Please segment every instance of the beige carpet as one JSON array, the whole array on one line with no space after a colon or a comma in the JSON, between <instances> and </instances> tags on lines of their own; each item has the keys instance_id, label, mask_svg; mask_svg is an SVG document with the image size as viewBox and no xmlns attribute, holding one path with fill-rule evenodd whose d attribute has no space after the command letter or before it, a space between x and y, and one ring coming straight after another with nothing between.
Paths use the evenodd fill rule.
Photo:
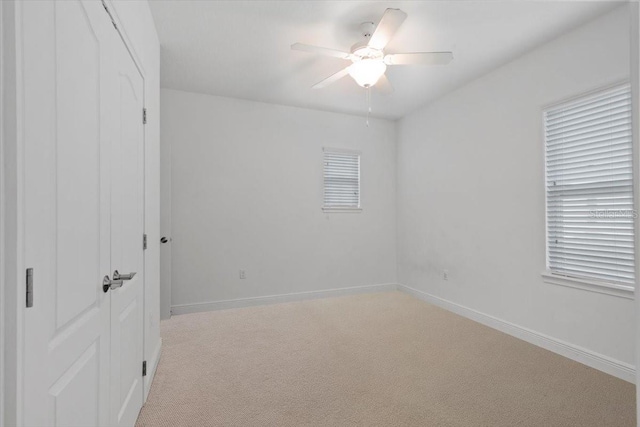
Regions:
<instances>
[{"instance_id":1,"label":"beige carpet","mask_svg":"<svg viewBox=\"0 0 640 427\"><path fill-rule=\"evenodd\" d=\"M137 426L494 426L635 426L635 391L633 385L400 293L392 292L342 297L240 309L176 316L162 324L163 352L149 398L138 419Z\"/></svg>"}]
</instances>

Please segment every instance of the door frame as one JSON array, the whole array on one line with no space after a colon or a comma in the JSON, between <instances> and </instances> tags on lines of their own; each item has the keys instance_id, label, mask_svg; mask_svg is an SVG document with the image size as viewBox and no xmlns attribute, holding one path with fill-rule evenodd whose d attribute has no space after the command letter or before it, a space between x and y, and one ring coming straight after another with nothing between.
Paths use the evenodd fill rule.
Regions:
<instances>
[{"instance_id":1,"label":"door frame","mask_svg":"<svg viewBox=\"0 0 640 427\"><path fill-rule=\"evenodd\" d=\"M4 199L4 157L3 153L4 149L4 101L5 97L4 93L5 89L4 82L4 60L3 64L0 68L0 218L5 218ZM0 219L0 319L4 325L4 276L5 268L4 256L5 252L4 247L4 221ZM4 379L5 372L4 367L4 326L0 328L0 414L4 414ZM0 30L0 58L4 58L5 54L4 41L4 30ZM0 4L0 28L5 28L3 21L4 13L3 15L4 8L3 4ZM0 416L0 427L4 427L4 415Z\"/></svg>"},{"instance_id":2,"label":"door frame","mask_svg":"<svg viewBox=\"0 0 640 427\"><path fill-rule=\"evenodd\" d=\"M640 105L640 7L637 2L629 2L628 7L630 22L630 56L630 82L632 93L632 111L633 171L634 205L635 212L640 211ZM636 358L635 362L636 376L636 409L638 425L640 425L640 305L640 286L638 274L640 263L640 220L636 219L634 223L635 245L635 262L636 278L634 295L636 332L635 337Z\"/></svg>"},{"instance_id":3,"label":"door frame","mask_svg":"<svg viewBox=\"0 0 640 427\"><path fill-rule=\"evenodd\" d=\"M4 60L3 64L0 68L0 218L5 218L4 199L4 148L4 113L5 109L4 104L5 95L4 72ZM4 220L0 220L0 321L4 324L4 279L5 265L4 256L5 252L4 245ZM4 414L4 390L4 378L5 374L4 363L4 326L0 327L0 414ZM5 26L3 22L4 14L4 5L0 3L0 30L0 58L5 58L4 35L4 30ZM0 427L4 427L4 415L0 416Z\"/></svg>"},{"instance_id":4,"label":"door frame","mask_svg":"<svg viewBox=\"0 0 640 427\"><path fill-rule=\"evenodd\" d=\"M0 347L3 351L0 357L0 415L0 426L20 425L22 421L20 393L22 381L22 301L20 295L24 296L24 284L19 279L23 264L22 251L23 208L22 203L22 166L23 160L21 139L22 131L20 104L22 83L20 53L17 48L21 43L19 28L21 7L16 0L0 1L0 52L2 59L0 73L0 109L2 113L0 123L0 298Z\"/></svg>"},{"instance_id":5,"label":"door frame","mask_svg":"<svg viewBox=\"0 0 640 427\"><path fill-rule=\"evenodd\" d=\"M24 249L23 231L24 227L23 202L24 187L22 177L24 170L23 140L24 114L21 101L23 89L20 45L22 30L22 3L17 0L0 0L0 54L2 58L0 69L0 319L0 415L0 427L23 425L23 388L24 374L22 365L24 334L23 324L26 307L24 303L25 285L22 275L25 268L23 257ZM109 10L119 35L143 80L143 105L146 105L146 75L142 62L126 32L111 0L102 1ZM145 127L143 133L143 226L146 233L146 204L147 184L146 180L147 132ZM146 323L147 311L145 294L147 282L144 278L142 285L142 325L143 331L142 354L146 355ZM146 399L148 390L143 384L143 403ZM143 269L146 269L146 254L143 254Z\"/></svg>"}]
</instances>

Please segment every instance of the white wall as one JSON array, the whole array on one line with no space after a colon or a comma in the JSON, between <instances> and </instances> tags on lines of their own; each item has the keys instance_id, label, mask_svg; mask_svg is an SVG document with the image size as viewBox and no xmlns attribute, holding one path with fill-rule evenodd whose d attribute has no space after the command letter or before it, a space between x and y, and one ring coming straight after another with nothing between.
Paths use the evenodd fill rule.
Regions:
<instances>
[{"instance_id":1,"label":"white wall","mask_svg":"<svg viewBox=\"0 0 640 427\"><path fill-rule=\"evenodd\" d=\"M544 160L541 114L543 106L628 78L629 70L629 17L626 7L622 7L484 76L400 121L398 127L398 252L399 282L419 290L628 364L634 365L634 305L632 300L544 283L540 274L545 268L545 225ZM442 274L447 268L450 280L444 282Z\"/></svg>"},{"instance_id":2,"label":"white wall","mask_svg":"<svg viewBox=\"0 0 640 427\"><path fill-rule=\"evenodd\" d=\"M370 129L365 126L365 118L163 89L162 94L162 138L170 140L172 157L172 306L181 305L396 282L395 217L395 123L383 120L372 120ZM362 212L323 214L322 209L322 186L323 150L324 146L362 150ZM239 280L239 269L246 269L246 280Z\"/></svg>"},{"instance_id":3,"label":"white wall","mask_svg":"<svg viewBox=\"0 0 640 427\"><path fill-rule=\"evenodd\" d=\"M145 105L148 119L145 128L145 232L148 237L148 245L145 254L145 271L144 310L145 314L144 339L144 357L148 365L148 372L152 374L159 358L161 344L159 327L160 313L160 146L160 46L152 15L147 1L117 1L111 1L116 18L123 24L119 26L126 39L139 66L141 66L145 82ZM153 376L148 374L145 378L145 399L149 392Z\"/></svg>"}]
</instances>

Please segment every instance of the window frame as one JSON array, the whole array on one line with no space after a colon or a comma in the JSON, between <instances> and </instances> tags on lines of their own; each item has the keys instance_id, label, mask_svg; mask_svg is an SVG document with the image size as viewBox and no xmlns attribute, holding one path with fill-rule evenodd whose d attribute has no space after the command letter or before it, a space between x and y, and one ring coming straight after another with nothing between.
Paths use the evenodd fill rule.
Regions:
<instances>
[{"instance_id":1,"label":"window frame","mask_svg":"<svg viewBox=\"0 0 640 427\"><path fill-rule=\"evenodd\" d=\"M322 199L322 211L326 213L358 213L362 212L362 152L358 150L346 149L344 148L322 147ZM325 206L325 153L349 154L358 156L358 206Z\"/></svg>"},{"instance_id":2,"label":"window frame","mask_svg":"<svg viewBox=\"0 0 640 427\"><path fill-rule=\"evenodd\" d=\"M567 274L554 271L549 267L550 262L549 255L549 227L547 178L548 174L547 165L547 141L545 115L549 111L564 105L576 102L585 98L626 86L632 91L629 80L620 80L611 84L603 86L542 106L540 114L541 120L541 130L544 172L543 177L544 209L545 227L544 237L545 255L545 269L540 273L544 283L584 290L629 299L634 299L635 287L624 283L602 280L584 276ZM634 208L637 204L636 197L637 197L635 185L636 179L634 175L633 180L634 186L632 193ZM634 141L636 137L632 134L632 157L636 156ZM638 236L634 237L634 253L638 250L637 244ZM633 174L637 173L635 166L635 159L631 159L634 163ZM634 261L635 274L637 275L637 262ZM637 233L637 225L634 223L634 233ZM633 111L633 97L631 101ZM637 261L637 252L634 257ZM632 133L634 129L632 124Z\"/></svg>"}]
</instances>

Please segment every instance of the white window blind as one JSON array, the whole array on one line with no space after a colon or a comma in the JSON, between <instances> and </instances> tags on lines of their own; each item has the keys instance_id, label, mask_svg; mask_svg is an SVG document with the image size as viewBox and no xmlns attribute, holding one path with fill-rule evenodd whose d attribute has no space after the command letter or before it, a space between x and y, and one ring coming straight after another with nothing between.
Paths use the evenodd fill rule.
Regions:
<instances>
[{"instance_id":1,"label":"white window blind","mask_svg":"<svg viewBox=\"0 0 640 427\"><path fill-rule=\"evenodd\" d=\"M548 250L547 258L549 270L553 273L569 276L596 279L600 281L634 285L634 224L632 159L631 96L629 85L623 85L596 93L549 109L544 112L546 147L546 175Z\"/></svg>"},{"instance_id":2,"label":"white window blind","mask_svg":"<svg viewBox=\"0 0 640 427\"><path fill-rule=\"evenodd\" d=\"M355 209L360 208L360 153L326 149L324 151L324 208L333 209Z\"/></svg>"}]
</instances>

